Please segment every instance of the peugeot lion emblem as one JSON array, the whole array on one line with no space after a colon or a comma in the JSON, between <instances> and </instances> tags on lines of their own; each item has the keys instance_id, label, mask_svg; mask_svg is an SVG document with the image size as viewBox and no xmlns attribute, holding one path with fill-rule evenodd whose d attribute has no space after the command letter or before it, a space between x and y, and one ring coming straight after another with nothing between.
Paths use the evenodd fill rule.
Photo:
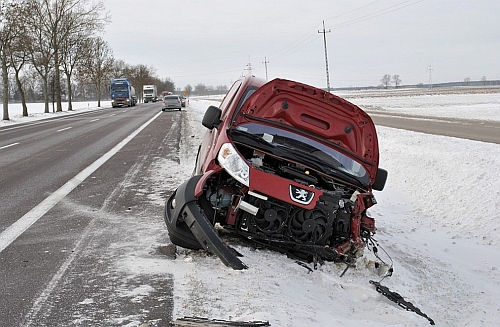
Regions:
<instances>
[{"instance_id":1,"label":"peugeot lion emblem","mask_svg":"<svg viewBox=\"0 0 500 327\"><path fill-rule=\"evenodd\" d=\"M308 205L312 200L314 196L314 193L297 187L292 185L290 185L290 196L293 201L301 204Z\"/></svg>"}]
</instances>

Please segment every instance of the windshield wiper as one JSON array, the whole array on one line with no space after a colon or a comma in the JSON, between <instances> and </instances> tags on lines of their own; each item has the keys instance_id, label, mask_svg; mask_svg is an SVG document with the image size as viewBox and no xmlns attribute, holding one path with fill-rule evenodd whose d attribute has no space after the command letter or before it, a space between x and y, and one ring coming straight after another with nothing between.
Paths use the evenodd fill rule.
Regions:
<instances>
[{"instance_id":1,"label":"windshield wiper","mask_svg":"<svg viewBox=\"0 0 500 327\"><path fill-rule=\"evenodd\" d=\"M255 141L256 142L250 145L253 145L257 147L262 146L263 146L267 149L271 148L274 152L275 146L275 145L263 139L261 136L243 131L242 130L232 129L231 131L230 129L230 134L234 140L235 140L248 144L250 140L251 141Z\"/></svg>"},{"instance_id":2,"label":"windshield wiper","mask_svg":"<svg viewBox=\"0 0 500 327\"><path fill-rule=\"evenodd\" d=\"M342 175L342 179L348 180L350 183L361 185L359 186L364 186L363 182L355 177L342 170L342 165L338 161L332 160L333 162L329 161L325 161L317 156L292 148L285 146L277 146L274 153L278 152L280 156L300 162L304 163L326 174L331 175L338 177L339 174ZM317 160L313 159L316 158Z\"/></svg>"}]
</instances>

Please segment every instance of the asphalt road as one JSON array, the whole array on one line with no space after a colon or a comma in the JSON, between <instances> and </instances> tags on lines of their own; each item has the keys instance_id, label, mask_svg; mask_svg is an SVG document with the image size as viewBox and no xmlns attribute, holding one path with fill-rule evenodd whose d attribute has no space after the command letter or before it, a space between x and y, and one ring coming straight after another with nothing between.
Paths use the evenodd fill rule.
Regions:
<instances>
[{"instance_id":1,"label":"asphalt road","mask_svg":"<svg viewBox=\"0 0 500 327\"><path fill-rule=\"evenodd\" d=\"M500 144L500 122L476 120L469 120L453 118L434 118L422 116L383 112L372 110L366 110L370 115L375 124L378 125L402 129L430 134L442 135L485 142Z\"/></svg>"},{"instance_id":2,"label":"asphalt road","mask_svg":"<svg viewBox=\"0 0 500 327\"><path fill-rule=\"evenodd\" d=\"M148 174L156 159L178 155L175 150L180 138L179 128L184 112L161 112L159 104L151 103L129 108L106 109L4 128L0 133L0 326L123 326L129 321L155 321L157 326L166 326L172 315L172 278L167 271L157 278L151 278L151 274L134 274L132 278L115 265L121 256L142 251L151 252L161 260L166 260L164 255L154 253L160 242L167 243L168 239L163 223L163 207L148 200L148 196L159 192L148 188ZM139 248L134 239L147 237L151 237L146 249ZM13 228L27 217L30 222L24 227ZM141 127L145 128L133 138L129 136ZM166 194L154 194L162 198ZM133 300L140 295L141 301Z\"/></svg>"}]
</instances>

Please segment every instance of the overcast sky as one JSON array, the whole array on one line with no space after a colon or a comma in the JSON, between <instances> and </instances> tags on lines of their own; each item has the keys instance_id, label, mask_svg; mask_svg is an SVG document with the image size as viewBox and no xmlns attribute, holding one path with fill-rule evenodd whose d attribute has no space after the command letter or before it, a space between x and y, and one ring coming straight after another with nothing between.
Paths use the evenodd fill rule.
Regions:
<instances>
[{"instance_id":1,"label":"overcast sky","mask_svg":"<svg viewBox=\"0 0 500 327\"><path fill-rule=\"evenodd\" d=\"M254 75L271 79L277 77L291 79L318 87L326 87L327 83L323 34L326 35L330 87L379 85L384 74L399 75L403 84L432 83L462 81L468 77L472 80L480 80L484 75L489 80L500 79L500 0L299 0L187 0L183 1L165 0L104 0L113 21L106 27L104 37L113 50L114 57L132 65L142 64L154 68L161 79L168 77L182 90L187 84L194 86L200 82L208 86L230 85L235 79L247 74L250 66ZM319 33L323 28L323 20L327 34Z\"/></svg>"}]
</instances>

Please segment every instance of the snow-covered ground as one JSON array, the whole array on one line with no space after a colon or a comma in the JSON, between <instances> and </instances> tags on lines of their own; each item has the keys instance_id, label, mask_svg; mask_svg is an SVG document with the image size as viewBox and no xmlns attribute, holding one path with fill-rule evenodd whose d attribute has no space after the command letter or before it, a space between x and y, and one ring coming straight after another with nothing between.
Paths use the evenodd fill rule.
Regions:
<instances>
[{"instance_id":1,"label":"snow-covered ground","mask_svg":"<svg viewBox=\"0 0 500 327\"><path fill-rule=\"evenodd\" d=\"M374 192L379 203L369 211L377 222L378 231L376 238L394 260L394 275L381 283L399 293L433 319L438 326L498 326L500 322L500 242L498 236L500 225L500 178L496 171L500 165L500 145L407 131L377 126L379 135L381 166L389 171L389 180L383 192ZM195 315L214 318L248 320L269 320L273 326L427 326L429 322L416 314L405 311L376 292L369 280L381 280L372 264L373 254L365 251L366 259L356 268L339 277L345 266L327 263L312 273L283 256L269 251L255 251L244 247L237 249L244 254L243 260L250 268L244 271L231 271L211 257L207 258L187 252L175 261L175 316ZM457 117L477 118L476 111L489 112L486 116L500 122L500 94L484 95L486 99L478 101L478 97L467 98L460 95L437 96L434 104L431 96L372 98L356 98L361 106L377 101L377 107L387 110L402 111L422 115L448 116L454 111ZM199 107L195 101L189 109L194 119L197 109L200 117L207 105ZM193 120L193 131L200 122Z\"/></svg>"},{"instance_id":2,"label":"snow-covered ground","mask_svg":"<svg viewBox=\"0 0 500 327\"><path fill-rule=\"evenodd\" d=\"M68 106L67 102L62 103L63 112L56 112L52 103L49 104L49 109L50 113L46 114L44 112L44 103L27 103L28 111L28 117L22 117L22 103L13 103L9 104L9 120L3 120L3 109L0 103L0 106L0 127L5 126L47 118L62 116L74 113L98 109L97 105L97 101L89 101L87 102L72 102L73 111L71 112L66 111ZM101 107L111 107L111 101L101 101Z\"/></svg>"},{"instance_id":3,"label":"snow-covered ground","mask_svg":"<svg viewBox=\"0 0 500 327\"><path fill-rule=\"evenodd\" d=\"M394 275L384 279L382 284L399 293L433 319L437 326L500 326L500 190L500 145L408 131L378 126L380 150L380 166L388 170L389 176L385 189L374 193L379 203L370 209L370 213L376 220L378 231L375 238L394 260ZM217 257L180 249L175 260L160 260L146 251L117 259L116 267L130 273L157 275L168 272L174 275L174 317L199 316L213 319L252 320L267 320L273 326L427 326L430 322L414 313L405 311L376 292L369 280L380 281L379 271L373 266L373 253L367 250L355 269L349 269L342 278L343 265L328 263L311 272L282 255L271 251L236 246L249 270L235 271L225 267ZM363 107L428 116L472 118L500 121L500 93L415 95L406 96L350 93L345 92L340 95ZM173 189L192 171L195 153L194 144L200 141L204 131L200 123L204 111L212 101L192 99L186 111L190 123L180 131L188 136L179 151L180 164L162 163L161 159L153 176L169 181L166 187ZM11 116L15 122L25 121L16 114L12 108ZM151 239L143 239L145 247L150 246ZM151 199L161 204L164 199ZM165 231L159 230L160 240ZM37 113L36 119L45 116ZM83 110L92 109L90 104Z\"/></svg>"},{"instance_id":4,"label":"snow-covered ground","mask_svg":"<svg viewBox=\"0 0 500 327\"><path fill-rule=\"evenodd\" d=\"M413 89L354 91L337 93L338 95L366 109L373 110L380 110L386 112L392 112L433 117L440 117L470 119L487 120L500 121L500 87L468 88L461 88L437 88L431 91L419 89Z\"/></svg>"}]
</instances>

